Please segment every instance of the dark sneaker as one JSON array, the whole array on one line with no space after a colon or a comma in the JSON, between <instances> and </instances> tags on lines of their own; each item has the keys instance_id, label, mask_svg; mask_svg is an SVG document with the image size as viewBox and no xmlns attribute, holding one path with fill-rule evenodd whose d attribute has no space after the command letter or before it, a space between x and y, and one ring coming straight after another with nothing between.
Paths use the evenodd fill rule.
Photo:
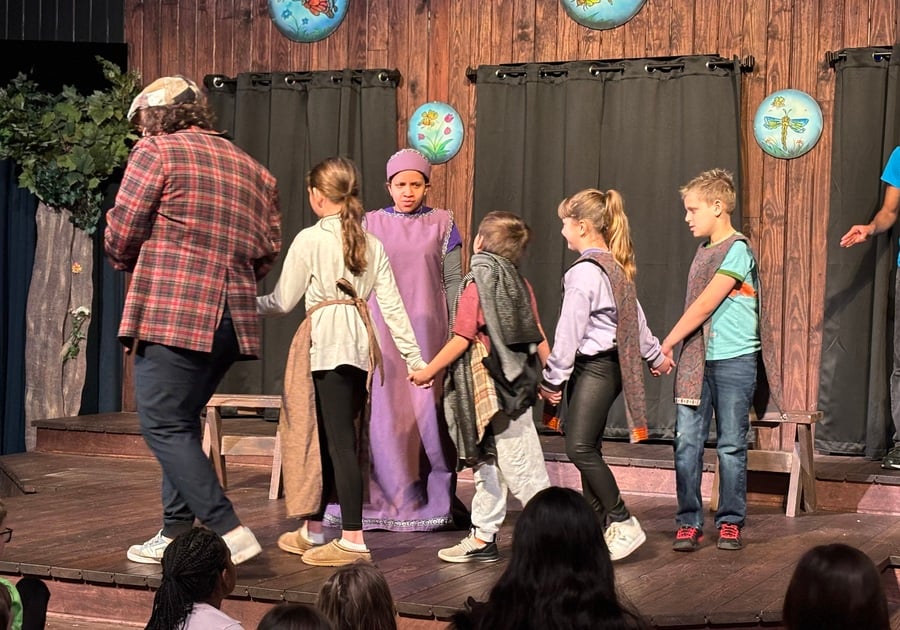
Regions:
<instances>
[{"instance_id":1,"label":"dark sneaker","mask_svg":"<svg viewBox=\"0 0 900 630\"><path fill-rule=\"evenodd\" d=\"M884 457L882 461L882 468L889 469L900 469L900 445L890 450Z\"/></svg>"},{"instance_id":2,"label":"dark sneaker","mask_svg":"<svg viewBox=\"0 0 900 630\"><path fill-rule=\"evenodd\" d=\"M740 527L731 523L723 523L719 528L719 538L717 544L717 548L724 550L739 550L743 547Z\"/></svg>"},{"instance_id":3,"label":"dark sneaker","mask_svg":"<svg viewBox=\"0 0 900 630\"><path fill-rule=\"evenodd\" d=\"M455 563L486 562L496 562L499 558L499 554L496 542L492 542L483 544L476 540L474 533L471 533L456 545L452 547L441 549L438 553L438 557L445 561Z\"/></svg>"},{"instance_id":4,"label":"dark sneaker","mask_svg":"<svg viewBox=\"0 0 900 630\"><path fill-rule=\"evenodd\" d=\"M673 550L678 551L692 552L698 549L703 537L701 530L695 527L689 526L682 526L678 529L673 546Z\"/></svg>"}]
</instances>

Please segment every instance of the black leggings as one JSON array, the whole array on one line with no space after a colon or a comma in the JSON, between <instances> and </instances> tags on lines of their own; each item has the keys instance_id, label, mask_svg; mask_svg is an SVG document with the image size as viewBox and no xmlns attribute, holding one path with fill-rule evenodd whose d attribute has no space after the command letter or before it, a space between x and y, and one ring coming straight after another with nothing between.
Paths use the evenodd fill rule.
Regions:
<instances>
[{"instance_id":1,"label":"black leggings","mask_svg":"<svg viewBox=\"0 0 900 630\"><path fill-rule=\"evenodd\" d=\"M329 499L336 491L341 510L343 531L362 531L362 507L363 487L362 472L359 465L354 420L362 413L366 400L366 386L367 372L353 366L341 365L332 370L313 371L312 375L314 383L323 479L323 492L319 512L309 519L321 522Z\"/></svg>"},{"instance_id":2,"label":"black leggings","mask_svg":"<svg viewBox=\"0 0 900 630\"><path fill-rule=\"evenodd\" d=\"M567 387L567 408L565 422L565 439L567 455L580 471L584 495L605 526L607 519L615 521L627 520L630 516L622 498L614 476L601 454L602 438L607 422L609 410L622 389L621 374L617 353L613 352L587 357L578 356Z\"/></svg>"}]
</instances>

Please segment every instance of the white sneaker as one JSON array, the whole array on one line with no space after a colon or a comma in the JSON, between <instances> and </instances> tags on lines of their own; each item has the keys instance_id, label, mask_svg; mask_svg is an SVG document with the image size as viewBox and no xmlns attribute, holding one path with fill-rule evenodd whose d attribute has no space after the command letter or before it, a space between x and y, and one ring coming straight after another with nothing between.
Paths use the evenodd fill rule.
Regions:
<instances>
[{"instance_id":1,"label":"white sneaker","mask_svg":"<svg viewBox=\"0 0 900 630\"><path fill-rule=\"evenodd\" d=\"M615 561L625 558L639 548L646 540L646 535L636 517L632 516L630 519L620 522L612 522L607 529L604 535L605 540L610 553L611 560Z\"/></svg>"},{"instance_id":2,"label":"white sneaker","mask_svg":"<svg viewBox=\"0 0 900 630\"><path fill-rule=\"evenodd\" d=\"M173 540L162 535L162 529L155 536L142 544L132 545L127 551L127 558L132 561L147 564L160 564L165 550Z\"/></svg>"},{"instance_id":3,"label":"white sneaker","mask_svg":"<svg viewBox=\"0 0 900 630\"><path fill-rule=\"evenodd\" d=\"M244 526L240 526L222 536L230 551L232 561L235 565L240 564L260 554L262 549L256 538L248 527Z\"/></svg>"}]
</instances>

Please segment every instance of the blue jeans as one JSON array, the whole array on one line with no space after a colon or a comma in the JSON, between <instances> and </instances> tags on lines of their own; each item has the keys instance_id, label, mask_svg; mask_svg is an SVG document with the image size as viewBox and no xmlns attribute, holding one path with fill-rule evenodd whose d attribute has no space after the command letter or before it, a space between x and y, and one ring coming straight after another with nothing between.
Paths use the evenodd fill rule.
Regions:
<instances>
[{"instance_id":1,"label":"blue jeans","mask_svg":"<svg viewBox=\"0 0 900 630\"><path fill-rule=\"evenodd\" d=\"M135 356L134 371L136 400L142 436L162 467L163 535L171 538L192 528L195 518L221 536L241 524L231 503L225 495L211 463L202 450L200 414L227 370L239 355L239 348L230 315L227 310L214 336L212 353L204 353L153 343L140 343Z\"/></svg>"},{"instance_id":2,"label":"blue jeans","mask_svg":"<svg viewBox=\"0 0 900 630\"><path fill-rule=\"evenodd\" d=\"M715 518L716 528L727 522L742 527L746 518L747 436L749 429L749 413L755 389L757 372L757 352L725 360L706 361L700 406L677 405L675 449L676 489L678 508L676 521L679 526L690 526L703 530L703 510L701 494L701 478L703 466L704 443L709 435L711 419L715 411L717 434L717 450L719 465L719 503Z\"/></svg>"}]
</instances>

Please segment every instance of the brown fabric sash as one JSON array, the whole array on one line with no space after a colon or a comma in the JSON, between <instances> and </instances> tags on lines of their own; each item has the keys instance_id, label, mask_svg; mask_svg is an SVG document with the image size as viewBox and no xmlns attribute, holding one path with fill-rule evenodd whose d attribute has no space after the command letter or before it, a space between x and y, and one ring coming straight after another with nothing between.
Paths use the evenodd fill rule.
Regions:
<instances>
[{"instance_id":1,"label":"brown fabric sash","mask_svg":"<svg viewBox=\"0 0 900 630\"><path fill-rule=\"evenodd\" d=\"M292 341L285 370L283 404L278 430L281 435L282 461L286 509L289 516L306 517L319 511L323 504L322 463L320 450L314 388L310 364L311 332L311 315L320 308L336 305L355 305L367 330L369 342L369 368L367 378L367 391L371 391L373 373L377 367L383 379L381 354L366 301L358 296L350 283L341 277L336 286L350 298L324 301L308 310ZM355 420L357 455L363 475L364 501L368 486L369 457L368 450L368 404L363 416Z\"/></svg>"},{"instance_id":2,"label":"brown fabric sash","mask_svg":"<svg viewBox=\"0 0 900 630\"><path fill-rule=\"evenodd\" d=\"M599 266L609 277L618 316L616 340L625 399L626 418L628 423L630 442L634 443L648 439L648 427L646 409L643 362L640 350L640 334L636 292L634 283L628 279L622 268L616 261L612 254L602 251L592 251L582 255L573 265L583 262L590 262Z\"/></svg>"},{"instance_id":3,"label":"brown fabric sash","mask_svg":"<svg viewBox=\"0 0 900 630\"><path fill-rule=\"evenodd\" d=\"M757 295L761 344L761 369L757 369L758 379L754 405L760 418L769 407L780 414L782 395L780 371L775 360L775 344L772 329L763 307L761 274L758 265L758 259L747 237L737 232L727 239L711 247L700 244L689 271L685 310L696 300L712 279L734 242L740 240L746 243L757 265L759 291ZM676 404L699 406L701 397L706 356L704 338L710 334L711 316L695 331L684 340L676 369L674 390Z\"/></svg>"}]
</instances>

